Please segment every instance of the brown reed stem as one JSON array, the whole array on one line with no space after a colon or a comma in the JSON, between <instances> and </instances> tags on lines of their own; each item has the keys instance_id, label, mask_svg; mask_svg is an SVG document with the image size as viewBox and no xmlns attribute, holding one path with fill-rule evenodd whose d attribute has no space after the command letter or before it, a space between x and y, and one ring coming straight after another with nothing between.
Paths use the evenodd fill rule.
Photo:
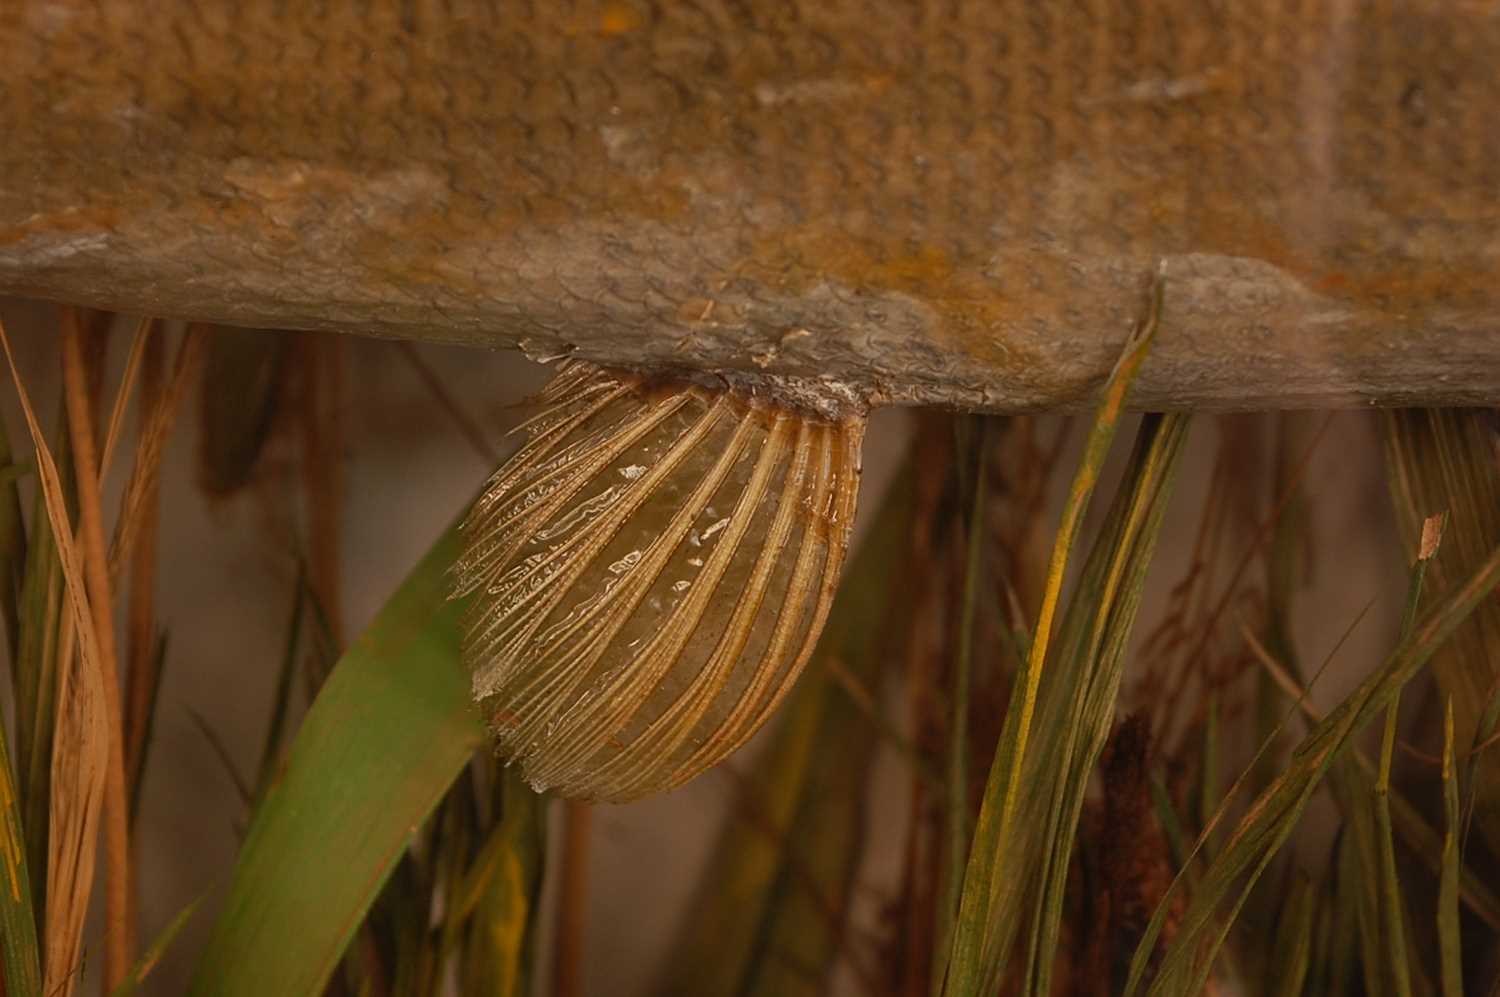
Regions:
<instances>
[{"instance_id":1,"label":"brown reed stem","mask_svg":"<svg viewBox=\"0 0 1500 997\"><path fill-rule=\"evenodd\" d=\"M587 902L587 862L592 810L589 804L568 800L564 805L564 839L560 869L559 897L556 915L556 938L554 948L553 994L557 997L579 997L583 991L582 973Z\"/></svg>"},{"instance_id":2,"label":"brown reed stem","mask_svg":"<svg viewBox=\"0 0 1500 997\"><path fill-rule=\"evenodd\" d=\"M97 453L80 323L76 311L70 308L63 311L63 374L69 429L75 456L84 570L96 636L107 717L109 748L106 773L104 819L106 852L104 993L111 993L122 982L129 968L132 937L129 913L129 870L128 801L125 779L121 700L106 546L103 527Z\"/></svg>"}]
</instances>

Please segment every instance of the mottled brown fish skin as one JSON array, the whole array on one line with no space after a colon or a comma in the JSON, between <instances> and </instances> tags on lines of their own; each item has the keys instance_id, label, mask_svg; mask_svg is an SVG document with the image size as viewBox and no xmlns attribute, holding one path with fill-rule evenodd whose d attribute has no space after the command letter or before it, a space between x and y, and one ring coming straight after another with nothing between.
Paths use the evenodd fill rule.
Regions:
<instances>
[{"instance_id":1,"label":"mottled brown fish skin","mask_svg":"<svg viewBox=\"0 0 1500 997\"><path fill-rule=\"evenodd\" d=\"M1135 396L1145 406L1495 401L1500 384L1500 2L1304 0L1003 0L980 2L463 3L65 3L25 0L0 22L0 288L155 313L258 325L334 328L579 352L602 362L719 367L841 377L882 399L1005 409L1067 403L1088 395L1142 306L1142 281L1164 259L1169 274L1162 334Z\"/></svg>"}]
</instances>

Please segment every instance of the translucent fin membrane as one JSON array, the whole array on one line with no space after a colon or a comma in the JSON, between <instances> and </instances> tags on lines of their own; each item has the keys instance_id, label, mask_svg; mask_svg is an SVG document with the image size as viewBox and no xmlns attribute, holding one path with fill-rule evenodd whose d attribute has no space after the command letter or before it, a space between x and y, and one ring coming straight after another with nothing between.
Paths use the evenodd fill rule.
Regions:
<instances>
[{"instance_id":1,"label":"translucent fin membrane","mask_svg":"<svg viewBox=\"0 0 1500 997\"><path fill-rule=\"evenodd\" d=\"M689 383L661 384L568 361L540 397L546 409L524 426L529 441L495 474L463 526L464 553L455 568L458 595L475 594L464 625L464 653L473 675L473 688L507 754L520 762L533 785L576 797L621 801L676 787L719 761L751 737L790 688L812 651L831 604L856 503L863 416L836 421Z\"/></svg>"}]
</instances>

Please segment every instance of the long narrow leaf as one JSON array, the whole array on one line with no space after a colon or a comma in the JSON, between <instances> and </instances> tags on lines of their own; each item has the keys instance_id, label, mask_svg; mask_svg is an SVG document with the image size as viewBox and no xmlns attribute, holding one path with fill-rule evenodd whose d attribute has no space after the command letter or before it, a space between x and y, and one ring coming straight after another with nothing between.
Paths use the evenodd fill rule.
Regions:
<instances>
[{"instance_id":1,"label":"long narrow leaf","mask_svg":"<svg viewBox=\"0 0 1500 997\"><path fill-rule=\"evenodd\" d=\"M1199 883L1177 935L1152 986L1152 994L1189 994L1203 984L1220 943L1245 895L1291 831L1319 782L1353 737L1382 710L1500 582L1500 551L1498 547L1470 578L1427 615L1410 640L1403 641L1377 670L1307 735L1290 760L1289 769L1255 800L1223 851ZM1139 984L1165 917L1165 903L1157 911L1136 953L1126 993L1133 993ZM1213 927L1222 913L1225 917L1223 929ZM1226 898L1233 901L1227 913L1222 910Z\"/></svg>"},{"instance_id":2,"label":"long narrow leaf","mask_svg":"<svg viewBox=\"0 0 1500 997\"><path fill-rule=\"evenodd\" d=\"M236 866L227 900L196 971L192 993L220 997L273 994L288 997L319 994L365 912L414 833L486 736L473 706L458 649L460 604L447 598L447 572L458 550L457 536L450 530L434 545L366 631L342 657L304 721L282 773L258 806Z\"/></svg>"},{"instance_id":3,"label":"long narrow leaf","mask_svg":"<svg viewBox=\"0 0 1500 997\"><path fill-rule=\"evenodd\" d=\"M0 614L3 618L10 660L15 661L19 641L20 625L20 602L26 558L26 538L20 503L17 474L7 473L0 483ZM9 471L16 470L14 455L4 423L0 423L0 466Z\"/></svg>"},{"instance_id":4,"label":"long narrow leaf","mask_svg":"<svg viewBox=\"0 0 1500 997\"><path fill-rule=\"evenodd\" d=\"M1030 784L1045 787L1040 864L1023 860L1017 865L1041 873L1026 977L1032 994L1044 997L1051 992L1051 977L1065 905L1065 889L1078 827L1090 779L1113 725L1115 701L1125 664L1125 648L1131 634L1189 424L1187 415L1147 416L1120 491L1075 592L1039 716L1039 739Z\"/></svg>"},{"instance_id":5,"label":"long narrow leaf","mask_svg":"<svg viewBox=\"0 0 1500 997\"><path fill-rule=\"evenodd\" d=\"M1400 703L1399 689L1386 711L1379 768L1373 791L1373 826L1379 851L1378 904L1381 921L1379 936L1383 959L1390 963L1379 975L1389 978L1394 993L1400 997L1410 997L1412 972L1409 964L1403 919L1405 910L1396 864L1394 834L1390 803L1391 779ZM1438 550L1443 528L1443 516L1433 516L1424 523L1421 546L1416 563L1401 626L1401 640L1408 640L1415 625L1427 568ZM1347 756L1339 761L1340 767L1355 768L1352 758Z\"/></svg>"},{"instance_id":6,"label":"long narrow leaf","mask_svg":"<svg viewBox=\"0 0 1500 997\"><path fill-rule=\"evenodd\" d=\"M120 984L110 993L110 997L132 997L139 992L146 979L193 917L202 902L201 898L190 903L176 914L129 970Z\"/></svg>"},{"instance_id":7,"label":"long narrow leaf","mask_svg":"<svg viewBox=\"0 0 1500 997\"><path fill-rule=\"evenodd\" d=\"M1393 826L1406 842L1414 856L1427 863L1434 873L1440 873L1440 835L1429 824L1421 812L1392 785L1388 798ZM1500 931L1500 899L1479 875L1467 867L1460 865L1460 899L1493 930ZM1306 693L1247 631L1242 631L1252 649L1257 653L1266 669L1296 702L1305 715L1316 724L1324 718L1306 699ZM1349 757L1358 768L1364 783L1372 784L1378 777L1376 766L1356 745L1349 750ZM1462 836L1459 849L1462 855Z\"/></svg>"},{"instance_id":8,"label":"long narrow leaf","mask_svg":"<svg viewBox=\"0 0 1500 997\"><path fill-rule=\"evenodd\" d=\"M1500 465L1495 456L1493 432L1480 409L1406 409L1385 412L1388 474L1405 542L1413 557L1421 543L1419 528L1429 516L1445 510L1448 514L1442 549L1433 562L1424 607L1444 596L1481 564L1500 539ZM1441 694L1453 698L1458 744L1472 743L1491 692L1500 684L1500 598L1480 606L1431 662ZM1500 850L1500 765L1478 766L1472 787L1475 822L1493 850Z\"/></svg>"},{"instance_id":9,"label":"long narrow leaf","mask_svg":"<svg viewBox=\"0 0 1500 997\"><path fill-rule=\"evenodd\" d=\"M1311 962L1316 906L1316 894L1306 875L1298 873L1295 877L1286 900L1276 937L1276 977L1266 992L1274 997L1299 997L1303 992Z\"/></svg>"},{"instance_id":10,"label":"long narrow leaf","mask_svg":"<svg viewBox=\"0 0 1500 997\"><path fill-rule=\"evenodd\" d=\"M47 515L45 493L39 487L33 501L30 533L21 598L19 645L13 664L16 771L28 865L32 872L33 903L39 928L44 922L46 902L46 875L50 819L52 745L64 616L62 563ZM61 432L54 453L64 491L64 506L72 505L72 456L67 432Z\"/></svg>"},{"instance_id":11,"label":"long narrow leaf","mask_svg":"<svg viewBox=\"0 0 1500 997\"><path fill-rule=\"evenodd\" d=\"M942 865L943 887L937 906L936 951L945 951L950 944L959 906L971 823L968 785L970 688L972 683L974 632L983 547L988 474L985 466L988 423L980 418L979 442L977 446L978 462L970 516L955 679L951 699L945 809L947 846ZM934 995L941 993L944 967L942 960L933 959L931 991Z\"/></svg>"},{"instance_id":12,"label":"long narrow leaf","mask_svg":"<svg viewBox=\"0 0 1500 997\"><path fill-rule=\"evenodd\" d=\"M44 987L50 996L68 997L76 983L84 922L93 880L98 815L102 801L108 750L104 735L108 722L99 667L100 655L84 580L82 558L71 532L64 481L43 435L2 323L0 339L34 447L45 514L57 546L69 614L60 621L57 697L51 744L46 876Z\"/></svg>"},{"instance_id":13,"label":"long narrow leaf","mask_svg":"<svg viewBox=\"0 0 1500 997\"><path fill-rule=\"evenodd\" d=\"M547 808L545 800L525 785L517 768L511 766L493 775L502 818L472 870L479 874L466 879L458 893L457 916L468 916L468 954L463 966L461 993L478 997L523 997L529 992L533 961L531 952L542 883Z\"/></svg>"},{"instance_id":14,"label":"long narrow leaf","mask_svg":"<svg viewBox=\"0 0 1500 997\"><path fill-rule=\"evenodd\" d=\"M1015 880L1010 867L1000 868L1001 857L1013 855L1012 836L1017 830L1017 806L1035 711L1064 575L1105 459L1111 447L1131 384L1143 363L1160 318L1163 286L1160 274L1152 286L1147 315L1131 335L1102 393L1102 399L1066 501L1049 564L1039 615L1025 667L1018 676L989 774L965 873L957 925L948 958L945 993L957 997L993 992L1019 924L1020 913L998 919L999 897Z\"/></svg>"}]
</instances>

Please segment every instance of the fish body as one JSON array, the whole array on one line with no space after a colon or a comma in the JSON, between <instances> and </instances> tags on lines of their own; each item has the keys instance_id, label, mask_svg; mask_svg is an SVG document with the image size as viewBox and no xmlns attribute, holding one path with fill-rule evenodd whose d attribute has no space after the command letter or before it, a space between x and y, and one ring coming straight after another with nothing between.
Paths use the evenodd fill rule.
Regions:
<instances>
[{"instance_id":1,"label":"fish body","mask_svg":"<svg viewBox=\"0 0 1500 997\"><path fill-rule=\"evenodd\" d=\"M1096 386L1141 308L1143 281L1164 262L1168 275L1162 337L1136 392L1139 405L1234 407L1370 402L1479 402L1500 397L1500 6L1474 0L1118 0L609 2L300 4L20 2L0 26L0 288L135 311L257 325L332 328L560 352L642 367L728 368L844 380L875 400L1002 410L1077 403Z\"/></svg>"}]
</instances>

